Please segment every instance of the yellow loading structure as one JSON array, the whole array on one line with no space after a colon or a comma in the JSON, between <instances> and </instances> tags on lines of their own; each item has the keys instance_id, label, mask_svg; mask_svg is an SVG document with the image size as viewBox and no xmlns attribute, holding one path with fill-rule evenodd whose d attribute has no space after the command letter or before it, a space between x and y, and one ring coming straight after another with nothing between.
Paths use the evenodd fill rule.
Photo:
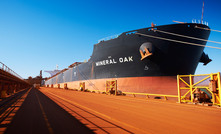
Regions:
<instances>
[{"instance_id":1,"label":"yellow loading structure","mask_svg":"<svg viewBox=\"0 0 221 134\"><path fill-rule=\"evenodd\" d=\"M211 103L214 105L216 105L221 106L221 87L220 76L220 72L216 73L207 74L195 75L177 75L178 96L178 102L180 103L184 102L197 103Z\"/></svg>"},{"instance_id":2,"label":"yellow loading structure","mask_svg":"<svg viewBox=\"0 0 221 134\"><path fill-rule=\"evenodd\" d=\"M110 81L106 81L106 94L112 94L117 95L117 80L108 80Z\"/></svg>"}]
</instances>

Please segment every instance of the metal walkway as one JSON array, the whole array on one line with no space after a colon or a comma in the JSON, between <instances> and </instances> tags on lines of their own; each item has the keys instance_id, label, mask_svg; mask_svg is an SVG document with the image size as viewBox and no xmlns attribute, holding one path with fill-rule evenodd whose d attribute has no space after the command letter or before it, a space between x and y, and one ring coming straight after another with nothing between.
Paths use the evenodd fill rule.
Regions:
<instances>
[{"instance_id":1,"label":"metal walkway","mask_svg":"<svg viewBox=\"0 0 221 134\"><path fill-rule=\"evenodd\" d=\"M23 80L23 78L16 73L11 69L1 62L0 63L0 98L5 98L10 94L14 93L22 89L24 89L30 86L27 82Z\"/></svg>"}]
</instances>

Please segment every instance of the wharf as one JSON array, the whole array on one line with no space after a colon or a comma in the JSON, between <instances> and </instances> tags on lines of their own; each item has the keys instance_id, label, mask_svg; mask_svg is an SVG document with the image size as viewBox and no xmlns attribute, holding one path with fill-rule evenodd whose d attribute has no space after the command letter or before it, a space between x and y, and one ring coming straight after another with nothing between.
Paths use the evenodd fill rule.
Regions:
<instances>
[{"instance_id":1,"label":"wharf","mask_svg":"<svg viewBox=\"0 0 221 134\"><path fill-rule=\"evenodd\" d=\"M211 133L215 134L221 133L220 127L221 113L220 115L221 109L216 107L209 107L205 106L181 104L169 101L138 98L134 98L126 96L117 96L84 92L53 88L47 88L43 87L39 89L31 89L26 98L23 104L17 112L10 123L7 124L6 133L140 133L164 133L168 134L175 133Z\"/></svg>"}]
</instances>

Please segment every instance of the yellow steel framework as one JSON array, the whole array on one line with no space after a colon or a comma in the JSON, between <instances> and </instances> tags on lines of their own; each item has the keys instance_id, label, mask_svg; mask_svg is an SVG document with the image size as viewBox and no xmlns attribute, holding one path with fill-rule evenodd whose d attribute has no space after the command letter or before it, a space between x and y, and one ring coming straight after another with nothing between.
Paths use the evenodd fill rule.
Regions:
<instances>
[{"instance_id":1,"label":"yellow steel framework","mask_svg":"<svg viewBox=\"0 0 221 134\"><path fill-rule=\"evenodd\" d=\"M177 75L178 96L178 101L179 103L184 102L191 102L193 103L195 101L194 94L201 92L202 88L205 92L206 91L211 94L211 100L213 104L213 105L217 105L221 106L221 89L220 76L220 72L216 73L207 74L197 75Z\"/></svg>"},{"instance_id":2,"label":"yellow steel framework","mask_svg":"<svg viewBox=\"0 0 221 134\"><path fill-rule=\"evenodd\" d=\"M81 82L79 83L80 91L85 91L85 82Z\"/></svg>"},{"instance_id":3,"label":"yellow steel framework","mask_svg":"<svg viewBox=\"0 0 221 134\"><path fill-rule=\"evenodd\" d=\"M64 89L68 89L68 87L67 83L64 83Z\"/></svg>"},{"instance_id":4,"label":"yellow steel framework","mask_svg":"<svg viewBox=\"0 0 221 134\"><path fill-rule=\"evenodd\" d=\"M106 81L106 94L110 93L111 94L115 93L113 94L117 95L117 80L108 80L110 81Z\"/></svg>"}]
</instances>

